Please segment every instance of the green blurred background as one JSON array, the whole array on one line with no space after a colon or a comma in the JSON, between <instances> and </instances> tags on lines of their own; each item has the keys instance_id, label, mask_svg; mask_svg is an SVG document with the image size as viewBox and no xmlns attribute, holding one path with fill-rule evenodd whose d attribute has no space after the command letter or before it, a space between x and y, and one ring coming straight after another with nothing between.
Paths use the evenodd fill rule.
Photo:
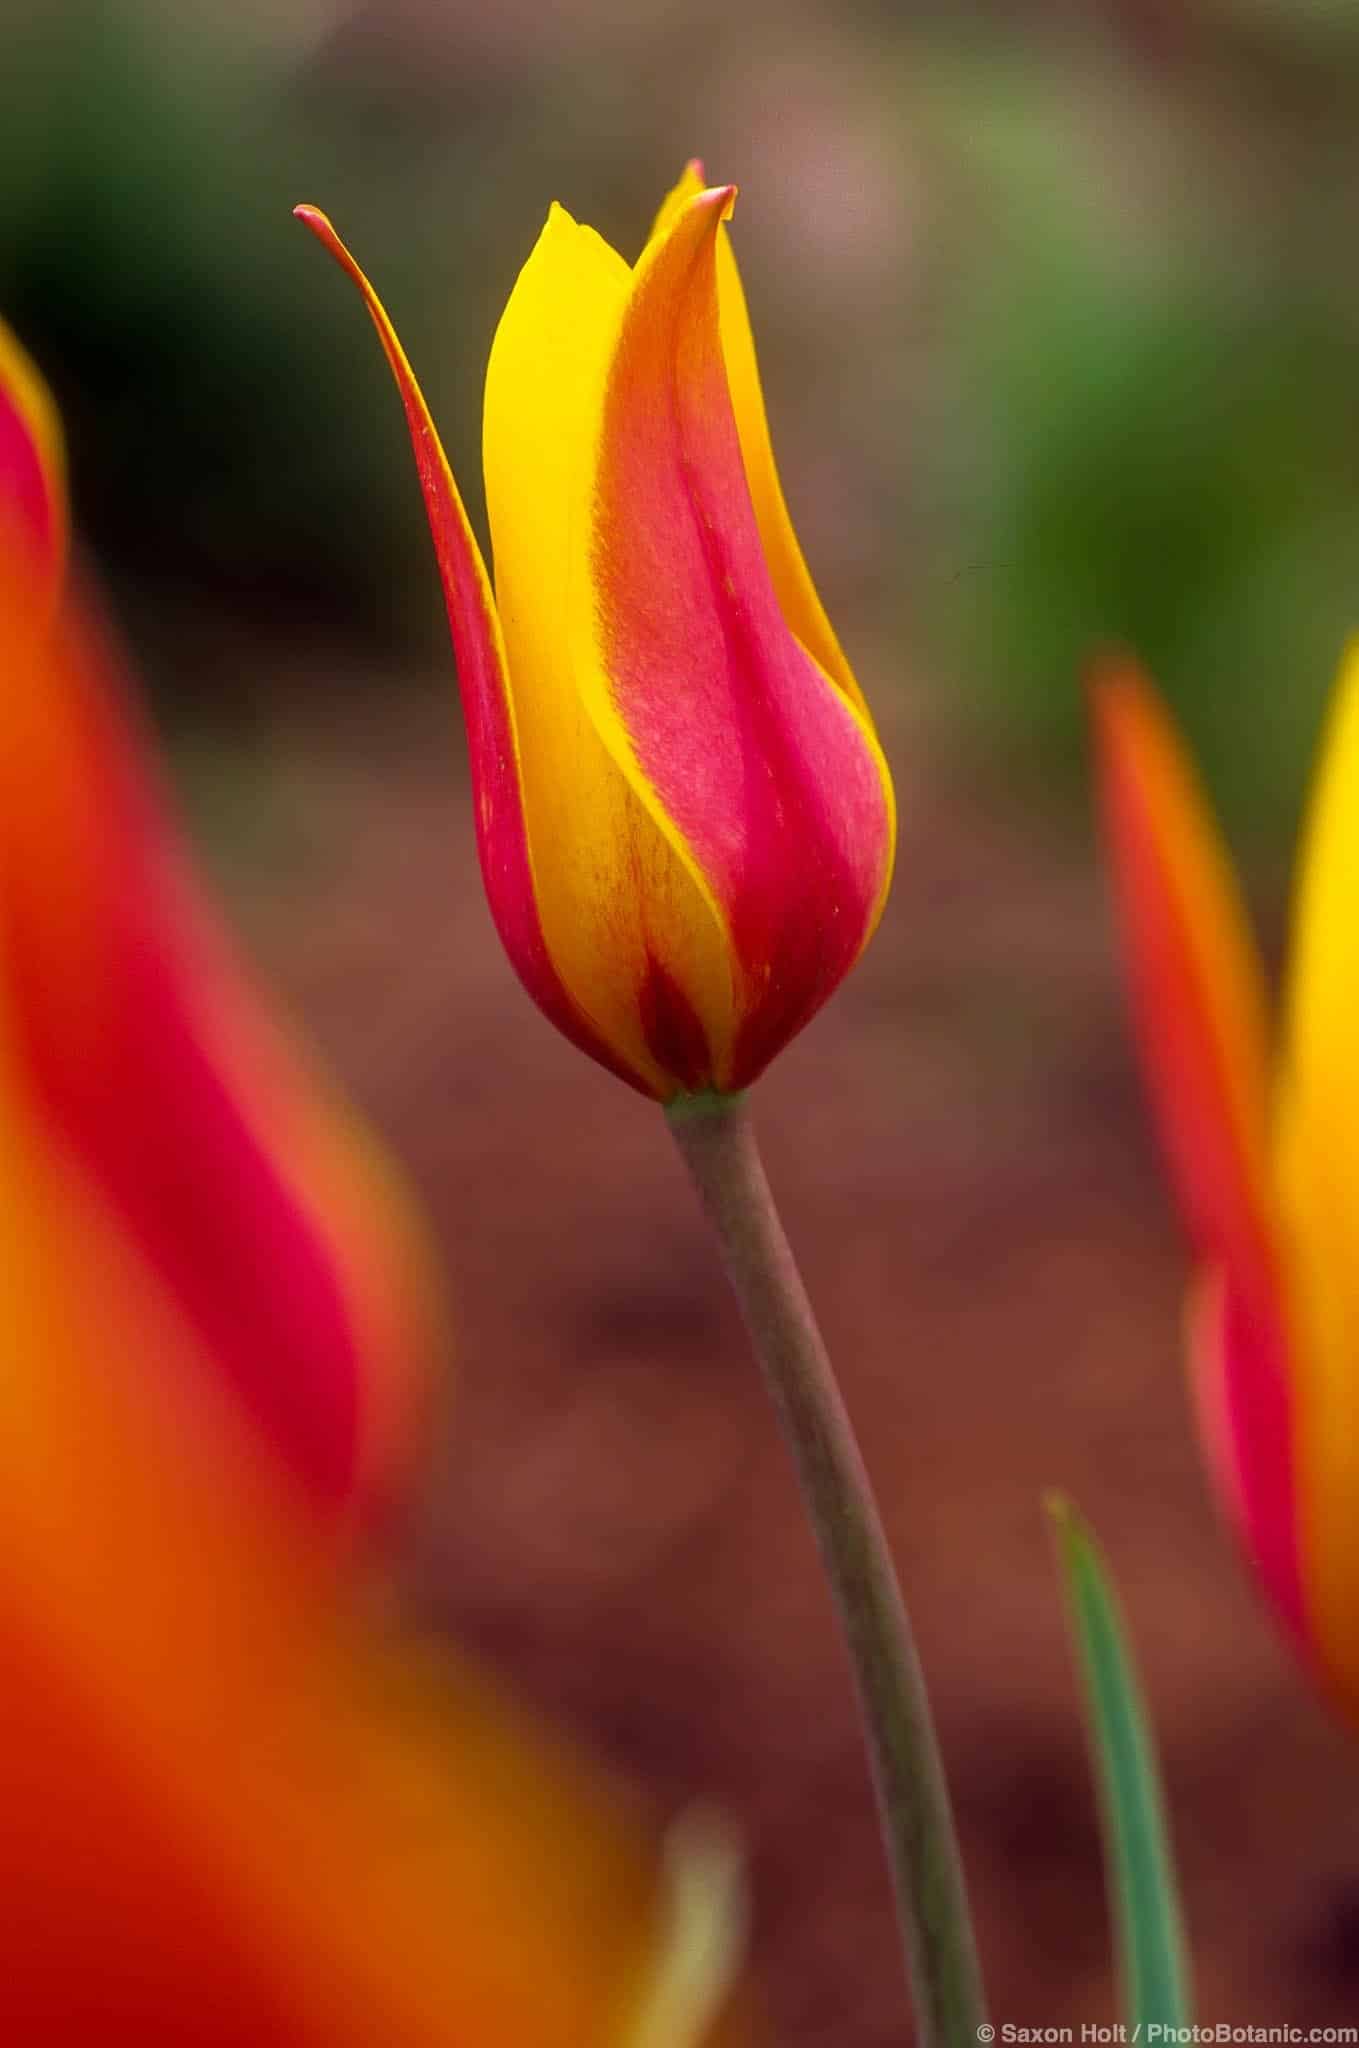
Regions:
<instances>
[{"instance_id":1,"label":"green blurred background","mask_svg":"<svg viewBox=\"0 0 1359 2048\"><path fill-rule=\"evenodd\" d=\"M860 608L916 679L948 726L1030 774L1038 800L1069 785L1080 729L1075 673L1090 650L1113 639L1138 648L1187 717L1237 823L1276 836L1295 806L1325 687L1352 617L1356 545L1348 498L1359 466L1359 267L1353 262L1359 14L1342 0L1106 0L1106 5L838 6L515 5L495 11L416 0L339 9L327 0L258 0L239 11L108 3L21 9L1 23L0 280L8 316L46 367L68 414L83 531L153 639L219 609L233 626L362 637L395 664L430 653L439 628L407 466L365 330L288 218L294 193L323 200L380 277L475 500L478 388L494 317L552 194L631 250L685 151L745 182L738 231L752 277L789 489L836 610ZM179 638L159 680L191 704L199 680Z\"/></svg>"},{"instance_id":2,"label":"green blurred background","mask_svg":"<svg viewBox=\"0 0 1359 2048\"><path fill-rule=\"evenodd\" d=\"M441 605L397 404L361 308L289 211L324 204L385 295L477 517L480 380L497 315L554 196L632 253L687 156L742 184L736 226L787 494L824 595L882 723L903 800L902 860L889 917L861 972L760 1088L770 1151L918 1610L1001 2019L1081 2025L1114 2012L1090 1797L1037 1497L1051 1483L1073 1490L1108 1540L1144 1654L1176 1811L1206 2019L1311 2024L1350 2018L1359 1984L1359 1797L1354 1760L1282 1657L1206 1507L1176 1355L1182 1267L1131 1072L1084 792L1080 665L1111 641L1137 648L1187 722L1251 875L1272 952L1306 768L1343 640L1359 621L1359 9L1349 0L1062 0L894 6L883 0L501 0L247 0L229 16L199 0L0 8L0 306L46 371L66 413L79 526L152 688L204 848L255 951L412 1171L445 1246L459 1337L458 1395L410 1546L410 1594L667 1807L712 1796L743 1823L755 1863L756 1954L782 2041L866 2048L900 2040L901 1984L845 1677L796 1500L723 1291L655 1119L555 1039L513 986L481 904Z\"/></svg>"}]
</instances>

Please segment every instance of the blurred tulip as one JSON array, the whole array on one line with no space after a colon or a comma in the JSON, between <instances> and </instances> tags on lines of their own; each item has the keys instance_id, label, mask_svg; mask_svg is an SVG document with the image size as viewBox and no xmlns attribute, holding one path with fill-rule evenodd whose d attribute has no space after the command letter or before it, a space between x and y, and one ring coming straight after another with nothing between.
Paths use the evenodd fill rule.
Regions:
<instances>
[{"instance_id":1,"label":"blurred tulip","mask_svg":"<svg viewBox=\"0 0 1359 2048\"><path fill-rule=\"evenodd\" d=\"M0 971L19 1055L37 1100L71 1166L115 1211L209 1354L311 1498L342 1519L386 1497L409 1449L415 1408L438 1368L443 1339L424 1239L369 1145L261 1006L188 867L106 635L66 583L64 495L55 417L35 372L0 328L0 540L11 540L0 567L6 631L0 654Z\"/></svg>"},{"instance_id":2,"label":"blurred tulip","mask_svg":"<svg viewBox=\"0 0 1359 2048\"><path fill-rule=\"evenodd\" d=\"M0 399L0 1175L0 1807L0 2039L84 2048L463 2048L700 2048L747 2038L730 1996L723 1896L695 1916L692 1860L674 1884L615 1795L467 1668L381 1631L336 1568L335 1521L384 1482L438 1340L423 1249L337 1111L271 1030L192 886L96 632L63 581L51 542L63 514L50 444L35 438L32 375L6 342Z\"/></svg>"},{"instance_id":3,"label":"blurred tulip","mask_svg":"<svg viewBox=\"0 0 1359 2048\"><path fill-rule=\"evenodd\" d=\"M1353 1713L1359 1713L1359 1102L1354 1053L1359 979L1359 642L1343 667L1299 869L1284 1022L1274 1045L1263 973L1219 831L1174 729L1155 692L1128 660L1101 665L1091 685L1100 792L1143 1066L1197 1267L1188 1323L1191 1370L1213 1473L1266 1593L1323 1683Z\"/></svg>"},{"instance_id":4,"label":"blurred tulip","mask_svg":"<svg viewBox=\"0 0 1359 2048\"><path fill-rule=\"evenodd\" d=\"M651 1097L744 1088L818 1010L860 955L880 916L890 878L896 829L892 786L871 719L803 563L774 467L749 322L726 227L736 188L706 189L694 164L664 205L636 268L555 205L501 319L488 366L484 429L486 491L496 570L496 598L423 398L385 311L323 213L297 210L363 292L405 406L448 604L469 739L483 877L498 932L528 993L573 1042Z\"/></svg>"}]
</instances>

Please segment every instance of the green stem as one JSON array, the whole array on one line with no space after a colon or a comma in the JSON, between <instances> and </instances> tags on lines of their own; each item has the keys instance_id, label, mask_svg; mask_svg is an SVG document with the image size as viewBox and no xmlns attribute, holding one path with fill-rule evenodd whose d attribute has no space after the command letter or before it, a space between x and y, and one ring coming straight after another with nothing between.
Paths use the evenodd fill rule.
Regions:
<instances>
[{"instance_id":1,"label":"green stem","mask_svg":"<svg viewBox=\"0 0 1359 2048\"><path fill-rule=\"evenodd\" d=\"M682 1096L666 1108L667 1119L720 1243L723 1259L794 1457L841 1620L855 1677L923 2048L973 2048L987 2016L953 1820L919 1661L872 1491L804 1286L774 1206L745 1104L739 1096Z\"/></svg>"}]
</instances>

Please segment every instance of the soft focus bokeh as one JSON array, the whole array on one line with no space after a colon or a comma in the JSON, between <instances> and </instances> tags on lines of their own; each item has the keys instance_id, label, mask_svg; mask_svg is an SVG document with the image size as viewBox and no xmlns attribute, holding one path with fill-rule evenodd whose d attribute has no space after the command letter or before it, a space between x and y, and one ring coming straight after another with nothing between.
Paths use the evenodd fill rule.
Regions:
<instances>
[{"instance_id":1,"label":"soft focus bokeh","mask_svg":"<svg viewBox=\"0 0 1359 2048\"><path fill-rule=\"evenodd\" d=\"M289 216L298 199L325 204L376 281L421 375L475 514L483 366L497 314L554 196L632 254L687 155L743 186L735 223L785 486L820 588L881 723L903 803L898 884L869 959L758 1092L769 1163L866 1447L921 1629L1000 2021L1078 2025L1114 2016L1095 1819L1039 1491L1060 1484L1092 1516L1122 1583L1161 1734L1205 2019L1309 2026L1351 2020L1359 1981L1359 1755L1302 1689L1210 1513L1178 1363L1181 1257L1136 1088L1085 801L1079 664L1100 643L1132 642L1185 720L1248 865L1268 944L1276 945L1301 780L1343 638L1359 620L1359 14L1342 0L1029 0L980 5L684 0L371 0L45 4L0 11L0 307L50 377L68 422L77 520L143 664L204 848L249 944L409 1167L434 1216L456 1303L459 1385L409 1555L408 1593L669 1810L708 1796L743 1825L753 1854L757 1956L781 2039L796 2048L872 2048L901 2039L902 1983L847 1677L786 1458L661 1120L556 1038L513 981L483 903L441 605L398 408L372 336L347 288Z\"/></svg>"}]
</instances>

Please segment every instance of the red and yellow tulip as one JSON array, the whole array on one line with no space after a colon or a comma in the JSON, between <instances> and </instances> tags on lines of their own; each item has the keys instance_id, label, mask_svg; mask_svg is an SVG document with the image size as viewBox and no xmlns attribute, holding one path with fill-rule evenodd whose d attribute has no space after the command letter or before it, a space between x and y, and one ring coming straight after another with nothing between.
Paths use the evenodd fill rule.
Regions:
<instances>
[{"instance_id":1,"label":"red and yellow tulip","mask_svg":"<svg viewBox=\"0 0 1359 2048\"><path fill-rule=\"evenodd\" d=\"M665 203L635 267L555 205L506 306L491 351L485 394L484 462L496 595L417 382L378 298L322 213L298 209L361 290L400 388L446 594L469 739L482 869L493 918L529 995L572 1041L651 1097L744 1088L822 1005L861 954L882 913L896 836L892 785L871 719L803 562L774 466L749 321L727 229L735 188L706 188L694 164Z\"/></svg>"},{"instance_id":2,"label":"red and yellow tulip","mask_svg":"<svg viewBox=\"0 0 1359 2048\"><path fill-rule=\"evenodd\" d=\"M0 2039L145 2048L583 2048L695 2048L746 2039L719 1971L674 1954L674 1905L650 1841L613 1792L463 1666L366 1622L334 1537L392 1483L440 1343L424 1248L369 1153L252 996L197 888L132 728L105 642L69 588L56 546L65 523L49 406L13 344L0 333L0 1558Z\"/></svg>"},{"instance_id":3,"label":"red and yellow tulip","mask_svg":"<svg viewBox=\"0 0 1359 2048\"><path fill-rule=\"evenodd\" d=\"M1144 1070L1197 1267L1188 1320L1191 1368L1211 1466L1265 1592L1323 1683L1352 1713L1359 1712L1359 1130L1354 1060L1359 1003L1359 644L1343 667L1302 853L1282 1024L1273 1029L1264 974L1222 840L1190 762L1159 698L1129 661L1107 661L1093 677L1092 698L1101 801Z\"/></svg>"}]
</instances>

